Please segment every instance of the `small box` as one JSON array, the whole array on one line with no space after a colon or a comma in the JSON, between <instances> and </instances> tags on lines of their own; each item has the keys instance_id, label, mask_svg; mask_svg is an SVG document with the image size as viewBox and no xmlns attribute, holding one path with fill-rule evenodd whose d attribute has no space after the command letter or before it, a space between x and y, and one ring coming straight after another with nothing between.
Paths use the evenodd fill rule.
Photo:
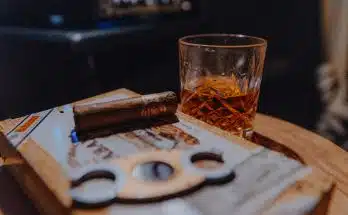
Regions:
<instances>
[{"instance_id":1,"label":"small box","mask_svg":"<svg viewBox=\"0 0 348 215\"><path fill-rule=\"evenodd\" d=\"M101 214L105 215L142 214L175 215L173 214L202 215L217 214L221 215L236 214L250 215L263 214L307 214L316 210L320 205L321 200L328 194L332 187L332 182L315 169L307 166L299 161L235 136L178 112L174 121L165 121L161 124L117 133L111 131L97 132L83 140L76 134L72 106L70 104L15 119L6 120L0 123L3 134L0 140L0 152L5 164L23 189L33 201L42 214L76 214L80 215ZM93 103L137 96L134 92L122 89L78 102L77 104Z\"/></svg>"}]
</instances>

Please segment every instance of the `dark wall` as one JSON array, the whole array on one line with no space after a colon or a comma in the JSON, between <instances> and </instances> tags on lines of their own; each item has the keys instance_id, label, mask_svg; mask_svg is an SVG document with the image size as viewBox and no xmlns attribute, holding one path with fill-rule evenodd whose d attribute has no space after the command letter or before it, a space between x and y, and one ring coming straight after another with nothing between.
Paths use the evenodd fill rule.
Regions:
<instances>
[{"instance_id":1,"label":"dark wall","mask_svg":"<svg viewBox=\"0 0 348 215\"><path fill-rule=\"evenodd\" d=\"M177 40L180 36L197 33L240 33L264 37L269 41L260 101L260 111L285 119L308 128L313 128L320 109L320 104L315 87L315 70L320 61L319 1L310 0L304 1L299 0L285 1L267 0L263 1L253 0L238 1L224 0L207 0L202 2L202 8L200 16L193 19L167 23L163 26L154 28L146 33L140 31L128 34L115 36L112 40L92 38L89 43L78 46L67 43L56 42L52 40L44 42L28 37L24 41L20 38L6 37L0 37L1 58L0 65L2 91L0 97L4 116L22 114L70 102L81 98L121 87L126 87L142 93L147 93L165 90L173 90L178 91L179 86L178 71Z\"/></svg>"}]
</instances>

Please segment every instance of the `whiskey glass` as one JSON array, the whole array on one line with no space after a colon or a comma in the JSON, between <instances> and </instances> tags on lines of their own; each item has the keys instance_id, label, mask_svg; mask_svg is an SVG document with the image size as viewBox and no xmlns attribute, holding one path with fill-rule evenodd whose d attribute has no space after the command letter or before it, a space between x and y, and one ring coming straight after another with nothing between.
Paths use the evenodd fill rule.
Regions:
<instances>
[{"instance_id":1,"label":"whiskey glass","mask_svg":"<svg viewBox=\"0 0 348 215\"><path fill-rule=\"evenodd\" d=\"M253 123L256 114L258 103L263 70L267 46L267 40L260 38L251 36L230 34L205 34L203 35L191 35L179 39L180 76L181 88L181 95L180 110L184 113L207 123L232 133L232 134L246 138L251 138L253 131Z\"/></svg>"}]
</instances>

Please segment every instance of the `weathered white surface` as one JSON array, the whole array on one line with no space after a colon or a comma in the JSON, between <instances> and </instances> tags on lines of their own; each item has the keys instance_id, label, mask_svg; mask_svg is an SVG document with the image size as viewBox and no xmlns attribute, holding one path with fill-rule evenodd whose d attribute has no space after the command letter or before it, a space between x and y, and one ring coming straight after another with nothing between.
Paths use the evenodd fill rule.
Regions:
<instances>
[{"instance_id":1,"label":"weathered white surface","mask_svg":"<svg viewBox=\"0 0 348 215\"><path fill-rule=\"evenodd\" d=\"M260 147L254 151L250 151L224 138L217 136L190 123L183 121L173 124L187 134L194 136L199 141L198 145L190 146L180 139L173 140L160 135L153 130L149 129L145 132L141 131L136 131L130 134L121 134L115 135L105 138L100 138L83 142L72 143L69 136L74 124L71 106L66 106L63 114L55 108L45 119L30 135L46 151L68 172L91 163L107 162L109 160L156 148L166 149L175 146L183 150L195 147L208 149L214 152L222 153L231 167L235 168L236 178L230 183L217 186L206 186L196 192L178 199L143 205L128 205L114 204L109 210L109 215L122 215L127 214L138 215L172 215L176 214L187 215L210 215L214 214L223 215L254 215L259 214L268 209L279 194L298 180L310 172L310 169L304 167L298 162L287 158L282 155ZM290 207L294 215L301 215L313 208L318 200L309 198L304 201L289 202L271 210L271 215L286 214ZM146 144L150 140L153 144ZM96 189L95 184L90 187ZM119 97L124 99L124 94ZM138 138L131 137L132 135Z\"/></svg>"},{"instance_id":2,"label":"weathered white surface","mask_svg":"<svg viewBox=\"0 0 348 215\"><path fill-rule=\"evenodd\" d=\"M206 187L188 196L185 196L179 199L152 204L131 206L125 205L114 205L110 210L110 215L132 214L139 215L137 214L150 215L154 214L165 215L171 215L175 213L179 214L196 215L196 214L203 215L219 214L224 215L257 215L269 209L271 205L281 192L293 184L299 179L311 172L311 169L303 167L298 163L287 159L274 153L266 150L252 156L236 167L236 179L230 183L220 186ZM285 214L291 210L293 215L304 215L315 207L318 199L303 196L302 200L291 202L272 209L269 213L273 215L281 215Z\"/></svg>"}]
</instances>

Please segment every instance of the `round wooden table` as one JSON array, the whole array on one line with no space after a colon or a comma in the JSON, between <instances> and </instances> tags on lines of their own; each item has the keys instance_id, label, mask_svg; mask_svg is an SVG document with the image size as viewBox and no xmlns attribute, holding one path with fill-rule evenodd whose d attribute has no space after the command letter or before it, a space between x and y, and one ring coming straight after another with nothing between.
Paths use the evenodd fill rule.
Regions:
<instances>
[{"instance_id":1,"label":"round wooden table","mask_svg":"<svg viewBox=\"0 0 348 215\"><path fill-rule=\"evenodd\" d=\"M10 174L6 171L0 167L0 215L37 215L39 214L32 203L31 202L23 193Z\"/></svg>"},{"instance_id":2,"label":"round wooden table","mask_svg":"<svg viewBox=\"0 0 348 215\"><path fill-rule=\"evenodd\" d=\"M283 145L289 148L307 164L316 167L325 174L332 177L337 184L332 192L324 213L319 215L341 215L348 214L348 154L343 150L331 142L311 132L290 123L274 118L260 114L258 114L255 123L255 130L257 134L267 139L268 143ZM22 193L20 189L13 180L11 176L4 170L0 170L0 215L15 215L22 214L31 215L38 214L30 202Z\"/></svg>"},{"instance_id":3,"label":"round wooden table","mask_svg":"<svg viewBox=\"0 0 348 215\"><path fill-rule=\"evenodd\" d=\"M348 214L348 153L330 141L314 133L295 125L282 120L260 114L258 114L255 123L255 131L259 134L269 139L269 141L278 144L285 146L294 152L307 164L321 170L326 175L332 178L335 183L335 187L329 197L328 203L325 215L341 215Z\"/></svg>"}]
</instances>

